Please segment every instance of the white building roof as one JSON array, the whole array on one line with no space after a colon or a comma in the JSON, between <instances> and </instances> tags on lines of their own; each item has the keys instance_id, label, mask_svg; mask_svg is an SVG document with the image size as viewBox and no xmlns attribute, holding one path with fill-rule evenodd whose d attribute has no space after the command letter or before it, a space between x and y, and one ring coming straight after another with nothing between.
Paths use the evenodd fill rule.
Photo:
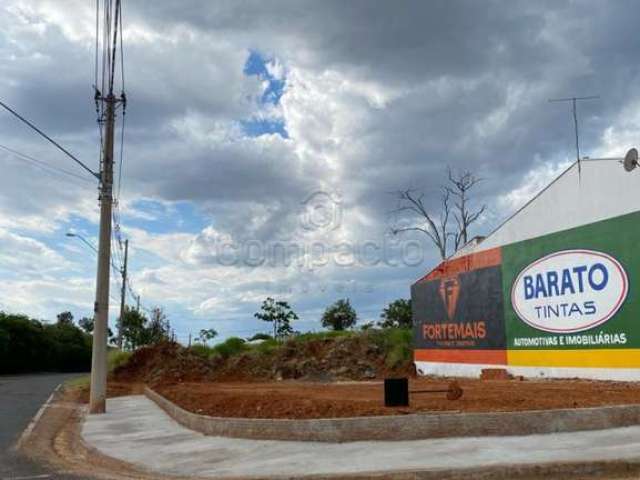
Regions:
<instances>
[{"instance_id":1,"label":"white building roof","mask_svg":"<svg viewBox=\"0 0 640 480\"><path fill-rule=\"evenodd\" d=\"M499 226L481 242L473 244L469 243L455 253L452 258L458 257L512 243L525 240L630 213L640 210L640 168L630 172L625 171L619 159L585 159L572 165Z\"/></svg>"}]
</instances>

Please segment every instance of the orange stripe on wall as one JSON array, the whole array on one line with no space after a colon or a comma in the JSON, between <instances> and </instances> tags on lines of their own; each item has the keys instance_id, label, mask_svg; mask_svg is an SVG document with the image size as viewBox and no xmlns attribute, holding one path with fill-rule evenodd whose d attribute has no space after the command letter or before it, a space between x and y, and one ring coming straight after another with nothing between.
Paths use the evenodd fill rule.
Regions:
<instances>
[{"instance_id":1,"label":"orange stripe on wall","mask_svg":"<svg viewBox=\"0 0 640 480\"><path fill-rule=\"evenodd\" d=\"M447 277L463 272L500 265L502 263L501 252L501 246L495 248L468 255L443 262L431 272L417 282L427 281Z\"/></svg>"},{"instance_id":2,"label":"orange stripe on wall","mask_svg":"<svg viewBox=\"0 0 640 480\"><path fill-rule=\"evenodd\" d=\"M421 361L451 363L486 364L507 365L507 350L476 350L454 349L416 349L414 352L414 361Z\"/></svg>"}]
</instances>

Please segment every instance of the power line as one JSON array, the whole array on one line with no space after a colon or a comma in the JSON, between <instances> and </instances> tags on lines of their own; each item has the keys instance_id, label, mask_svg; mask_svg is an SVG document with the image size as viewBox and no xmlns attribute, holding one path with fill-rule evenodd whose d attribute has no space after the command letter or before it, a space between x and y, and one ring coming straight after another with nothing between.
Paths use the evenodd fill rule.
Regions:
<instances>
[{"instance_id":1,"label":"power line","mask_svg":"<svg viewBox=\"0 0 640 480\"><path fill-rule=\"evenodd\" d=\"M116 0L116 4L114 18L114 31L113 40L112 55L110 61L111 70L109 82L109 94L113 94L113 88L115 69L115 63L117 43L118 33L118 26L120 10L120 0Z\"/></svg>"},{"instance_id":2,"label":"power line","mask_svg":"<svg viewBox=\"0 0 640 480\"><path fill-rule=\"evenodd\" d=\"M124 140L125 124L125 109L126 103L123 103L122 118L121 134L120 143L120 154L118 172L118 182L117 193L116 197L119 201L120 197L122 179L123 157Z\"/></svg>"},{"instance_id":3,"label":"power line","mask_svg":"<svg viewBox=\"0 0 640 480\"><path fill-rule=\"evenodd\" d=\"M98 62L99 54L98 56L99 42L99 8L100 0L96 0L96 10L95 27L96 31L95 46L95 73L94 88L97 89L98 85Z\"/></svg>"},{"instance_id":4,"label":"power line","mask_svg":"<svg viewBox=\"0 0 640 480\"><path fill-rule=\"evenodd\" d=\"M124 91L125 89L124 60L123 45L123 35L122 12L122 6L120 1L118 7L118 13L120 25L120 47L121 69L121 90Z\"/></svg>"},{"instance_id":5,"label":"power line","mask_svg":"<svg viewBox=\"0 0 640 480\"><path fill-rule=\"evenodd\" d=\"M0 143L0 148L12 154L16 159L21 160L39 167L46 171L51 170L49 173L53 173L54 172L64 174L89 183L93 183L89 179L59 167L57 167L41 160L39 160L33 157L1 144Z\"/></svg>"},{"instance_id":6,"label":"power line","mask_svg":"<svg viewBox=\"0 0 640 480\"><path fill-rule=\"evenodd\" d=\"M28 120L19 114L7 105L0 100L0 105L16 117L54 145L60 150L73 160L79 165L93 176L99 180L100 180L100 175L94 172L86 165L78 159L67 150L59 144Z\"/></svg>"}]
</instances>

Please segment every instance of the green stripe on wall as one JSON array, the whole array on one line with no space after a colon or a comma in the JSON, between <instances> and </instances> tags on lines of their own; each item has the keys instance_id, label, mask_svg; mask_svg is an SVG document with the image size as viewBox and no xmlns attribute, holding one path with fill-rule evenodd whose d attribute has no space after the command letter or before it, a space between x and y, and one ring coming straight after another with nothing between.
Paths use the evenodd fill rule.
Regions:
<instances>
[{"instance_id":1,"label":"green stripe on wall","mask_svg":"<svg viewBox=\"0 0 640 480\"><path fill-rule=\"evenodd\" d=\"M511 292L512 284L520 271L536 260L551 253L563 250L580 249L596 250L611 255L621 263L626 271L629 281L629 291L626 301L614 316L605 323L590 330L571 335L626 334L627 343L620 345L610 345L606 348L640 348L640 302L637 285L640 273L640 211L630 214L504 246L502 250L502 262L504 307L507 348L516 350L525 349L538 350L542 349L557 350L564 347L555 345L547 346L515 347L514 338L525 337L529 338L554 337L559 335L535 329L520 320L514 311L511 302ZM586 345L578 348L587 349L602 349L603 345ZM563 348L570 349L577 349L574 344Z\"/></svg>"}]
</instances>

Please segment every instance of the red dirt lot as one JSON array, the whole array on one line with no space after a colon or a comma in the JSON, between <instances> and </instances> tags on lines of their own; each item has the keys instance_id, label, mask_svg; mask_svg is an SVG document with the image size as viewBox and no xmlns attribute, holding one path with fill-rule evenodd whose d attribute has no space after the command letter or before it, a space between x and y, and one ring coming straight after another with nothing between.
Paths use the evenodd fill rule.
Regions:
<instances>
[{"instance_id":1,"label":"red dirt lot","mask_svg":"<svg viewBox=\"0 0 640 480\"><path fill-rule=\"evenodd\" d=\"M257 418L324 418L438 412L445 411L462 412L512 411L585 407L640 403L640 384L636 383L574 380L499 380L457 379L465 394L459 400L449 401L443 393L411 395L411 406L407 408L384 408L382 381L320 383L295 381L268 382L221 382L195 383L191 382L155 385L155 390L181 407L192 412L211 416ZM448 379L417 378L410 380L410 390L439 389L447 388Z\"/></svg>"}]
</instances>

